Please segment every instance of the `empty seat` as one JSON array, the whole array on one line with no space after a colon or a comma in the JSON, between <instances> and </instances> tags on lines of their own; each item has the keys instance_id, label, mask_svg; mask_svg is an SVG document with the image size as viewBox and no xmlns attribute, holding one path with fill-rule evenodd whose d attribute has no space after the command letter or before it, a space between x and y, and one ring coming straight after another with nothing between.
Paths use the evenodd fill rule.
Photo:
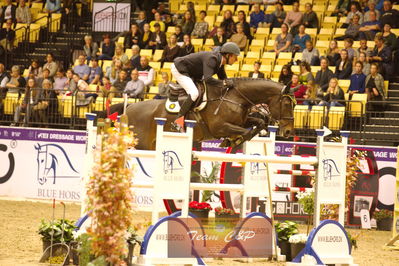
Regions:
<instances>
[{"instance_id":1,"label":"empty seat","mask_svg":"<svg viewBox=\"0 0 399 266\"><path fill-rule=\"evenodd\" d=\"M333 107L330 107L328 118L328 128L332 130L340 130L342 127L344 123L345 112L345 108L344 106L340 107L336 106L331 106Z\"/></svg>"},{"instance_id":2,"label":"empty seat","mask_svg":"<svg viewBox=\"0 0 399 266\"><path fill-rule=\"evenodd\" d=\"M311 129L319 129L323 127L324 123L324 114L327 109L327 107L323 106L312 106L312 108L310 112L309 113L309 120L308 127Z\"/></svg>"},{"instance_id":3,"label":"empty seat","mask_svg":"<svg viewBox=\"0 0 399 266\"><path fill-rule=\"evenodd\" d=\"M294 109L294 128L298 129L302 129L306 127L308 122L308 113L309 115L308 106L306 105L296 105Z\"/></svg>"}]
</instances>

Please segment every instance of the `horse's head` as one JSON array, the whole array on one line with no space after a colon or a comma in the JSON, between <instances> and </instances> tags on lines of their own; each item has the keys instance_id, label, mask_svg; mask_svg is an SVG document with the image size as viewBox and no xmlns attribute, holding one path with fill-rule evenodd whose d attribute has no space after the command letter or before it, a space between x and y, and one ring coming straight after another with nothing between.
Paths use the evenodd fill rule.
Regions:
<instances>
[{"instance_id":1,"label":"horse's head","mask_svg":"<svg viewBox=\"0 0 399 266\"><path fill-rule=\"evenodd\" d=\"M33 147L37 150L37 159L36 157L37 163L37 177L38 181L42 186L45 182L46 184L47 179L45 174L47 159L47 150L43 151L43 147L45 147L38 144Z\"/></svg>"}]
</instances>

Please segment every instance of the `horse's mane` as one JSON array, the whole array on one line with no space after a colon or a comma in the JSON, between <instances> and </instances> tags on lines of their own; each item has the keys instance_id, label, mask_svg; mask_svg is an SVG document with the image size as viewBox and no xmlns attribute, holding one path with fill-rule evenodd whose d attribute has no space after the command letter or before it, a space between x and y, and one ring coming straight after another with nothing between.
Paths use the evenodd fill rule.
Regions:
<instances>
[{"instance_id":1,"label":"horse's mane","mask_svg":"<svg viewBox=\"0 0 399 266\"><path fill-rule=\"evenodd\" d=\"M270 79L260 78L243 77L235 77L233 78L228 78L234 81L251 81L249 80L258 81L269 81L276 82Z\"/></svg>"}]
</instances>

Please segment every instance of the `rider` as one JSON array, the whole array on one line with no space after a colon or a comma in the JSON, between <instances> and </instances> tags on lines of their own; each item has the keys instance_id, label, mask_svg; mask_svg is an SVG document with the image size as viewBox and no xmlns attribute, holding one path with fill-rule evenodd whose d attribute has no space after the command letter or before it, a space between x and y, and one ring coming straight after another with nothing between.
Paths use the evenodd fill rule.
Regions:
<instances>
[{"instance_id":1,"label":"rider","mask_svg":"<svg viewBox=\"0 0 399 266\"><path fill-rule=\"evenodd\" d=\"M240 54L240 50L236 43L230 42L226 42L223 46L215 48L213 51L206 51L195 53L182 57L176 58L171 66L171 73L176 80L184 89L188 95L187 99L183 103L175 121L174 125L180 128L183 128L184 122L184 117L198 97L199 93L194 81L203 79L208 84L220 84L220 80L224 80L223 85L229 88L233 87L233 83L232 80L228 80L223 66L226 64L233 65L237 60L237 58ZM217 73L219 80L215 79L211 76Z\"/></svg>"}]
</instances>

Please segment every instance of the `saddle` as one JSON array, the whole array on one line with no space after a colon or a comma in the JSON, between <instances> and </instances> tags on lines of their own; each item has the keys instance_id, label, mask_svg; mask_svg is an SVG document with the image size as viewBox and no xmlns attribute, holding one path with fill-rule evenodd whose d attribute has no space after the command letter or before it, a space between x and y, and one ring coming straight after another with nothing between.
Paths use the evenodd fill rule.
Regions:
<instances>
[{"instance_id":1,"label":"saddle","mask_svg":"<svg viewBox=\"0 0 399 266\"><path fill-rule=\"evenodd\" d=\"M179 113L181 104L185 101L188 96L186 92L181 85L174 83L169 83L169 90L167 99L165 103L165 109L170 113ZM199 96L193 106L193 111L200 111L204 109L207 103L207 86L202 82L195 82L197 88L199 92Z\"/></svg>"}]
</instances>

